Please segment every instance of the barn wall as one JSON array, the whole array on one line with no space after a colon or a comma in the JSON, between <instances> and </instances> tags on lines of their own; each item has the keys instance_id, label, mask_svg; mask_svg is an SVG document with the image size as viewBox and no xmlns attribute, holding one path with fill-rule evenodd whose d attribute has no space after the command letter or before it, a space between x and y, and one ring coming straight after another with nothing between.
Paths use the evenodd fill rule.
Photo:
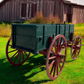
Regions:
<instances>
[{"instance_id":1,"label":"barn wall","mask_svg":"<svg viewBox=\"0 0 84 84\"><path fill-rule=\"evenodd\" d=\"M83 23L84 21L83 17L84 19L84 6L78 6L73 4L71 5L71 9L69 8L69 4L66 4L62 2L59 1L61 0L10 0L8 1L1 6L0 7L0 21L6 21L21 20L25 20L29 19L29 17L23 18L21 16L21 3L25 3L38 2L38 7L37 5L38 10L36 10L42 12L44 17L51 16L49 15L54 15L59 17L61 22L67 21L66 22L70 19L69 16L71 17L71 22L74 23ZM69 11L70 10L72 11Z\"/></svg>"},{"instance_id":2,"label":"barn wall","mask_svg":"<svg viewBox=\"0 0 84 84\"><path fill-rule=\"evenodd\" d=\"M55 0L54 11L54 15L57 15L60 19L61 22L65 21L63 20L64 18L63 14L64 16L64 4L58 0Z\"/></svg>"},{"instance_id":3,"label":"barn wall","mask_svg":"<svg viewBox=\"0 0 84 84\"><path fill-rule=\"evenodd\" d=\"M64 16L64 21L68 22L72 22L73 14L73 6L68 4L64 4L64 13L63 18Z\"/></svg>"},{"instance_id":4,"label":"barn wall","mask_svg":"<svg viewBox=\"0 0 84 84\"><path fill-rule=\"evenodd\" d=\"M42 3L43 7L42 10L44 18L45 17L52 15L53 15L54 11L54 0L43 0L43 5Z\"/></svg>"},{"instance_id":5,"label":"barn wall","mask_svg":"<svg viewBox=\"0 0 84 84\"><path fill-rule=\"evenodd\" d=\"M39 0L10 0L8 1L5 3L3 3L5 4L0 7L0 21L8 21L19 20L23 19L20 17L20 7L22 2L28 3L29 2L33 2L31 1L36 2L38 1L39 2ZM42 10L42 5L41 6L41 7L39 7L40 3L41 5L43 0L42 1L41 0L39 4L38 2L39 6L38 4L38 9L40 12ZM27 19L29 18L25 18L25 20Z\"/></svg>"},{"instance_id":6,"label":"barn wall","mask_svg":"<svg viewBox=\"0 0 84 84\"><path fill-rule=\"evenodd\" d=\"M19 0L11 0L9 1L5 3L3 3L5 4L0 7L0 14L1 12L0 17L0 21L10 21L18 19L17 20L19 19L19 8L20 10L19 5Z\"/></svg>"},{"instance_id":7,"label":"barn wall","mask_svg":"<svg viewBox=\"0 0 84 84\"><path fill-rule=\"evenodd\" d=\"M71 23L75 23L73 24L78 23L84 23L84 18L83 20L84 16L84 6L80 6L72 4L71 6L71 10L70 8L71 12L67 12L69 11L69 6L71 5L67 4L64 4L64 21L68 22L68 16L66 15L71 14L72 15L71 20L72 18Z\"/></svg>"},{"instance_id":8,"label":"barn wall","mask_svg":"<svg viewBox=\"0 0 84 84\"><path fill-rule=\"evenodd\" d=\"M38 2L38 10L36 10L42 12L44 17L45 17L55 14L53 15L57 15L60 19L62 22L63 20L63 3L59 2L59 0L10 0L8 1L1 6L0 9L0 21L7 21L20 20L24 20L22 19L27 20L28 18L29 17L23 18L21 18L21 3L36 2Z\"/></svg>"},{"instance_id":9,"label":"barn wall","mask_svg":"<svg viewBox=\"0 0 84 84\"><path fill-rule=\"evenodd\" d=\"M80 6L77 6L73 5L73 18L72 23L84 23L84 7Z\"/></svg>"}]
</instances>

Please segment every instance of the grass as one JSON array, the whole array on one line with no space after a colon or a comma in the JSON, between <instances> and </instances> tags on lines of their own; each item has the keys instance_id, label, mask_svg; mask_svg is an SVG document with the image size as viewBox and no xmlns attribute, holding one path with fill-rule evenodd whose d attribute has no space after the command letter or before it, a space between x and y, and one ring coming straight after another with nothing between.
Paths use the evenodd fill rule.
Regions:
<instances>
[{"instance_id":1,"label":"grass","mask_svg":"<svg viewBox=\"0 0 84 84\"><path fill-rule=\"evenodd\" d=\"M0 25L0 36L3 37L7 37L11 36L11 24L7 23L3 23L3 21Z\"/></svg>"},{"instance_id":2,"label":"grass","mask_svg":"<svg viewBox=\"0 0 84 84\"><path fill-rule=\"evenodd\" d=\"M59 77L55 80L51 81L48 77L46 73L46 65L45 67L46 61L46 56L44 56L40 54L36 55L31 54L31 56L29 58L23 65L19 66L14 66L10 64L7 60L5 52L6 46L8 39L9 38L6 38L0 37L0 84L84 84L84 59L83 61L84 57L83 54L84 46L82 46L81 51L79 57L75 60L73 61L71 58L70 53L70 49L68 48L66 61L65 64L65 65Z\"/></svg>"},{"instance_id":3,"label":"grass","mask_svg":"<svg viewBox=\"0 0 84 84\"><path fill-rule=\"evenodd\" d=\"M84 38L84 23L80 24L75 24L74 31L74 36L80 35L83 40Z\"/></svg>"}]
</instances>

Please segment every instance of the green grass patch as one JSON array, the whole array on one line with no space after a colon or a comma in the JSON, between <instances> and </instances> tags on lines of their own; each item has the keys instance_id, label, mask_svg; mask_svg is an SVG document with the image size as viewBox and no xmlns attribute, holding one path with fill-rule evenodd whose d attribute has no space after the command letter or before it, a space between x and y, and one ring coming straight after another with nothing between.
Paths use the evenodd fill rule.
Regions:
<instances>
[{"instance_id":1,"label":"green grass patch","mask_svg":"<svg viewBox=\"0 0 84 84\"><path fill-rule=\"evenodd\" d=\"M73 61L71 58L70 53L70 48L67 49L67 56L65 64L63 69L61 73L57 79L52 81L52 80L49 79L46 73L46 56L44 56L40 54L36 55L32 54L31 55L29 58L23 65L19 66L14 66L9 63L6 57L5 51L7 42L8 40L8 38L6 38L0 37L0 84L84 84L84 56L83 56L84 54L83 49L84 51L84 46L82 46L80 54L77 59Z\"/></svg>"},{"instance_id":2,"label":"green grass patch","mask_svg":"<svg viewBox=\"0 0 84 84\"><path fill-rule=\"evenodd\" d=\"M80 24L75 24L74 31L74 37L76 37L78 35L82 37L80 38L84 39L84 23ZM84 40L83 40L83 41L84 41Z\"/></svg>"}]
</instances>

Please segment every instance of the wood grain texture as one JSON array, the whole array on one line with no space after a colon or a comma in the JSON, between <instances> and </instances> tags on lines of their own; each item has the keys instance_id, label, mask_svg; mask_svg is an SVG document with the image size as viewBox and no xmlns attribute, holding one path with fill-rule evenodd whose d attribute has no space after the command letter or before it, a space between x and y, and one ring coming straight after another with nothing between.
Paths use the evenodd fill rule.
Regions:
<instances>
[{"instance_id":1,"label":"wood grain texture","mask_svg":"<svg viewBox=\"0 0 84 84\"><path fill-rule=\"evenodd\" d=\"M38 12L42 12L43 16L46 17L47 17L51 15L57 16L59 17L61 22L65 22L63 21L69 22L69 21L73 23L83 23L84 21L84 6L77 5L73 4L72 5L63 3L62 0L60 3L60 0L8 0L7 2L0 6L0 21L6 21L21 20L25 20L30 19L35 16L35 12L40 11ZM27 9L28 13L27 11L26 14L27 14L25 18L22 18L21 15L21 9L20 11L21 7L21 3L28 3L30 4L26 7L30 6L31 7L28 12L28 8ZM36 5L31 5L35 3L36 3L38 4L35 6ZM35 7L37 6L37 8Z\"/></svg>"}]
</instances>

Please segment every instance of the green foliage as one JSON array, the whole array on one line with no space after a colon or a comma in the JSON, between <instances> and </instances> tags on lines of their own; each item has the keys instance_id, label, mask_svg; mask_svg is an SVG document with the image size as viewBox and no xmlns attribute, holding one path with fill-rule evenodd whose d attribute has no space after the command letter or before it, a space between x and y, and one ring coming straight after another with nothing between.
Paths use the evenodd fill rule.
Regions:
<instances>
[{"instance_id":1,"label":"green foliage","mask_svg":"<svg viewBox=\"0 0 84 84\"><path fill-rule=\"evenodd\" d=\"M84 23L79 23L81 24L75 24L75 27L84 27Z\"/></svg>"},{"instance_id":2,"label":"green foliage","mask_svg":"<svg viewBox=\"0 0 84 84\"><path fill-rule=\"evenodd\" d=\"M84 46L82 46L80 54L77 59L73 61L71 58L70 54L70 50L68 47L67 52L67 56L65 64L63 69L61 73L57 79L52 81L52 80L49 79L46 73L46 68L45 63L46 65L46 56L44 56L40 54L36 55L31 54L31 56L29 58L23 65L19 66L14 66L9 63L6 57L5 51L8 38L4 38L0 37L0 84L84 84Z\"/></svg>"}]
</instances>

